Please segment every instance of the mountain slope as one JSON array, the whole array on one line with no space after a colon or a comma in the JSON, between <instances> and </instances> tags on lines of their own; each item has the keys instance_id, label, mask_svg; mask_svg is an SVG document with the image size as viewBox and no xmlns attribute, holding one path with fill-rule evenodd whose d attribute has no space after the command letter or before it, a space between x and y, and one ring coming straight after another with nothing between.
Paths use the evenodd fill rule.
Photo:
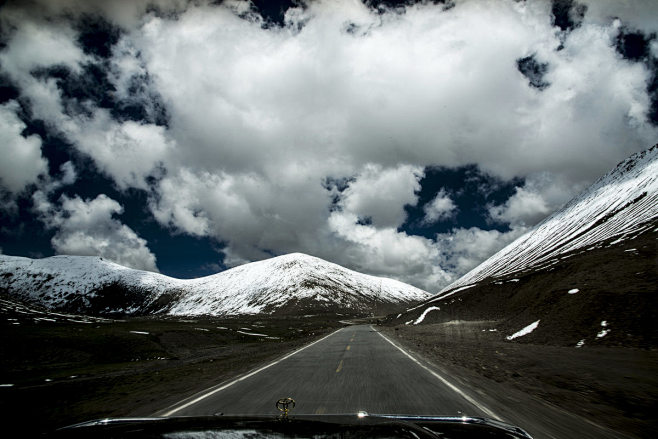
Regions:
<instances>
[{"instance_id":1,"label":"mountain slope","mask_svg":"<svg viewBox=\"0 0 658 439\"><path fill-rule=\"evenodd\" d=\"M658 280L658 146L630 157L549 218L431 298L391 319L391 323L427 324L463 321L486 321L503 340L564 345L579 347L586 345L619 345L651 347L658 341L658 297L655 293Z\"/></svg>"},{"instance_id":2,"label":"mountain slope","mask_svg":"<svg viewBox=\"0 0 658 439\"><path fill-rule=\"evenodd\" d=\"M49 308L74 312L98 314L138 314L161 313L180 315L217 315L271 313L352 312L370 312L396 305L410 303L428 298L429 293L395 280L365 275L308 255L295 253L244 265L211 276L188 280L181 280L150 272L130 269L98 257L56 256L38 260L0 255L0 289L22 300L43 305Z\"/></svg>"},{"instance_id":3,"label":"mountain slope","mask_svg":"<svg viewBox=\"0 0 658 439\"><path fill-rule=\"evenodd\" d=\"M597 181L584 192L530 231L510 244L465 275L441 290L439 295L444 296L459 288L474 284L490 277L501 277L530 269L537 270L555 263L560 256L577 250L595 247L614 237L620 242L635 236L651 228L651 220L658 217L658 144L646 151L633 155Z\"/></svg>"}]
</instances>

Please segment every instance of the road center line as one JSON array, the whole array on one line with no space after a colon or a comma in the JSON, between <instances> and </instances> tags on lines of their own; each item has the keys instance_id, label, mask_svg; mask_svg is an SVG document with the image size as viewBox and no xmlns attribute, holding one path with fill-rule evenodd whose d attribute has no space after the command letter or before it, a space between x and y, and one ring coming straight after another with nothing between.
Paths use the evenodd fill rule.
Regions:
<instances>
[{"instance_id":1,"label":"road center line","mask_svg":"<svg viewBox=\"0 0 658 439\"><path fill-rule=\"evenodd\" d=\"M348 351L350 350L350 346L349 344L346 348L347 352Z\"/></svg>"},{"instance_id":2,"label":"road center line","mask_svg":"<svg viewBox=\"0 0 658 439\"><path fill-rule=\"evenodd\" d=\"M336 373L338 373L342 370L343 364L343 360L340 360L340 361L336 370Z\"/></svg>"},{"instance_id":3,"label":"road center line","mask_svg":"<svg viewBox=\"0 0 658 439\"><path fill-rule=\"evenodd\" d=\"M324 340L343 329L342 327L322 338L288 354L277 360L243 376L233 380L225 384L219 384L203 391L196 397L192 396L188 398L194 398L187 402L183 403L186 399L180 402L181 405L173 408L159 415L157 414L161 412L156 412L155 416L167 417L177 412L197 403L202 400L231 386L275 365L308 348Z\"/></svg>"},{"instance_id":4,"label":"road center line","mask_svg":"<svg viewBox=\"0 0 658 439\"><path fill-rule=\"evenodd\" d=\"M431 374L449 388L457 393L488 416L492 418L501 420L501 418L488 408L481 404L458 388L443 377L420 362L415 358L380 332L370 325L371 329L376 332L389 343L399 350L406 356L419 366L421 367Z\"/></svg>"}]
</instances>

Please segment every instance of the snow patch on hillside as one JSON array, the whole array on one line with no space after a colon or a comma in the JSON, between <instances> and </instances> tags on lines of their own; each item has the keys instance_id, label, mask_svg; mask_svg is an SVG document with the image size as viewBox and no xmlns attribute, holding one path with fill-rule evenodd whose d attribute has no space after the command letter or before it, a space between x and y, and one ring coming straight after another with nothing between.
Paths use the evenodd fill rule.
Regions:
<instances>
[{"instance_id":1,"label":"snow patch on hillside","mask_svg":"<svg viewBox=\"0 0 658 439\"><path fill-rule=\"evenodd\" d=\"M534 331L538 326L540 320L537 320L522 329L511 335L506 337L507 340L512 340L519 337L527 335Z\"/></svg>"},{"instance_id":2,"label":"snow patch on hillside","mask_svg":"<svg viewBox=\"0 0 658 439\"><path fill-rule=\"evenodd\" d=\"M432 306L428 308L415 320L413 324L416 325L417 325L423 321L428 313L432 311L439 310L441 309L438 307Z\"/></svg>"}]
</instances>

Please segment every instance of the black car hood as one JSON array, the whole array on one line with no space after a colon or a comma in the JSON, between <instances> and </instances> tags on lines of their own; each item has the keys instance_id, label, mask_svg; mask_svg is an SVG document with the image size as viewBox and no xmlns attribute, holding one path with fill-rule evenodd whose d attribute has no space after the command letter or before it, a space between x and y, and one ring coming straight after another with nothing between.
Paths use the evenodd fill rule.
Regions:
<instances>
[{"instance_id":1,"label":"black car hood","mask_svg":"<svg viewBox=\"0 0 658 439\"><path fill-rule=\"evenodd\" d=\"M118 418L94 420L62 428L53 433L53 438L76 438L83 437L106 438L164 438L168 439L253 438L325 438L430 438L459 439L482 438L532 438L524 430L515 426L487 418L396 415L375 415L362 413L357 414L333 415L292 415L288 417L260 416L216 416L194 417L140 418Z\"/></svg>"}]
</instances>

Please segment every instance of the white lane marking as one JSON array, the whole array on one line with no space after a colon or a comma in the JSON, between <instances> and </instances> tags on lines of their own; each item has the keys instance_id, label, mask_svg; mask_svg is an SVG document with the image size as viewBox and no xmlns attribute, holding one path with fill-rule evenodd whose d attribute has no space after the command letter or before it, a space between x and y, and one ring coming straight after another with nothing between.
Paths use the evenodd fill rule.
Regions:
<instances>
[{"instance_id":1,"label":"white lane marking","mask_svg":"<svg viewBox=\"0 0 658 439\"><path fill-rule=\"evenodd\" d=\"M371 329L379 334L382 338L399 350L415 363L424 369L447 386L483 412L489 417L496 419L502 419L492 411L468 395L437 373L424 365L398 345L397 345L388 338L371 326Z\"/></svg>"},{"instance_id":2,"label":"white lane marking","mask_svg":"<svg viewBox=\"0 0 658 439\"><path fill-rule=\"evenodd\" d=\"M300 352L324 340L342 330L344 328L340 328L324 337L301 348L288 354L281 358L248 374L227 383L216 388L211 387L199 396L158 416L167 417L175 413L199 402L204 399L229 387L254 375L270 367L275 365Z\"/></svg>"}]
</instances>

